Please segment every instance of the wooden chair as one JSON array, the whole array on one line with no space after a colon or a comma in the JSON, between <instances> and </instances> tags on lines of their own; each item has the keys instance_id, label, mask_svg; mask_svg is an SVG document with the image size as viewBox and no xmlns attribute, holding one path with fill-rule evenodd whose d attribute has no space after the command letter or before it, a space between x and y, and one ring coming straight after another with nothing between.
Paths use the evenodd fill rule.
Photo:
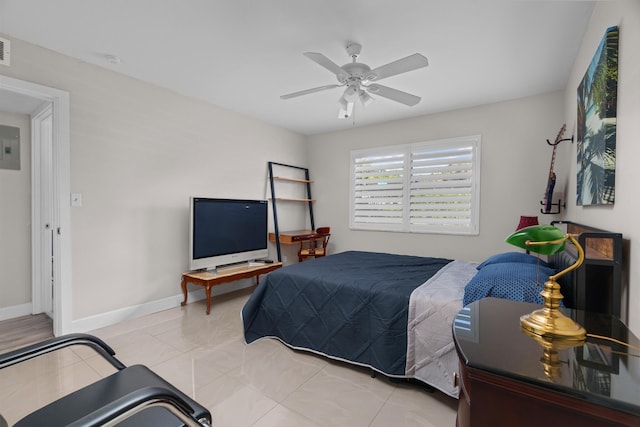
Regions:
<instances>
[{"instance_id":1,"label":"wooden chair","mask_svg":"<svg viewBox=\"0 0 640 427\"><path fill-rule=\"evenodd\" d=\"M301 263L304 259L321 257L326 255L326 250L330 235L330 227L321 227L316 230L316 236L307 241L301 242L299 251L298 252L298 259Z\"/></svg>"}]
</instances>

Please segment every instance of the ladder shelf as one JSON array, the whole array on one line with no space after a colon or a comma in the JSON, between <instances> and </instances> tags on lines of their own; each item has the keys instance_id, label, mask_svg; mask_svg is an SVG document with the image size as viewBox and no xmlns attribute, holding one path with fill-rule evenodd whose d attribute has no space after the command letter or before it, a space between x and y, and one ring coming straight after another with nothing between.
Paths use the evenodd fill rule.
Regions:
<instances>
[{"instance_id":1,"label":"ladder shelf","mask_svg":"<svg viewBox=\"0 0 640 427\"><path fill-rule=\"evenodd\" d=\"M277 201L290 202L300 202L307 203L309 212L311 229L315 231L315 225L313 211L313 204L314 200L311 194L311 185L312 181L309 176L309 172L308 168L268 161L268 169L271 192L271 198L274 226L275 241L277 250L278 261L282 262L280 235L280 229L278 221L277 206ZM302 184L306 185L306 198L280 197L276 197L276 181L285 181ZM304 174L304 179L284 176L274 176L273 169L274 166L285 168L289 168L295 171L302 171Z\"/></svg>"}]
</instances>

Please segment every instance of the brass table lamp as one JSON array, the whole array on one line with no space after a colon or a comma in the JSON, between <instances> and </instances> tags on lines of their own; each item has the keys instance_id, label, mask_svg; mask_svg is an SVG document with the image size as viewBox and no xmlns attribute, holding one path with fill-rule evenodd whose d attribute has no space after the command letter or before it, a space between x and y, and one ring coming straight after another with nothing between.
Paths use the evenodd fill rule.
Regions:
<instances>
[{"instance_id":1,"label":"brass table lamp","mask_svg":"<svg viewBox=\"0 0 640 427\"><path fill-rule=\"evenodd\" d=\"M586 339L586 330L558 309L563 296L560 291L560 286L557 282L558 278L579 267L584 260L584 250L572 234L566 234L558 228L550 225L535 225L518 230L507 238L506 242L529 251L547 255L558 253L564 250L566 241L569 240L576 248L578 252L578 259L574 264L554 275L550 276L541 293L544 301L543 308L521 317L521 328L529 333L540 337L546 340L574 341L576 345Z\"/></svg>"}]
</instances>

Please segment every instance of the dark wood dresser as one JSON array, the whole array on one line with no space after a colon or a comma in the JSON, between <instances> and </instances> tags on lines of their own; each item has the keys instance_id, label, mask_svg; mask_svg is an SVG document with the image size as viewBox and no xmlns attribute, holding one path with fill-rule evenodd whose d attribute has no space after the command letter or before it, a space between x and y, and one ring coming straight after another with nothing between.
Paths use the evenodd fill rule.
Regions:
<instances>
[{"instance_id":1,"label":"dark wood dresser","mask_svg":"<svg viewBox=\"0 0 640 427\"><path fill-rule=\"evenodd\" d=\"M519 317L541 307L533 304L491 298L487 298L471 304L460 311L453 325L453 335L460 362L459 384L460 392L457 423L458 427L489 427L566 426L587 427L640 426L640 352L610 341L591 337L581 346L543 351L543 346L520 330ZM611 337L638 347L640 342L621 321L610 315L567 310L568 314L584 326L589 334Z\"/></svg>"}]
</instances>

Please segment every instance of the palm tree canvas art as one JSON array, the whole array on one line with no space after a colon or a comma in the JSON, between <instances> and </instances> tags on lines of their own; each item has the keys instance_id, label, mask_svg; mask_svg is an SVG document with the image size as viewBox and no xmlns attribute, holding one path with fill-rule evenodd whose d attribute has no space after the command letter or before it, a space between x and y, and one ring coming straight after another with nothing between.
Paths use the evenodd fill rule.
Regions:
<instances>
[{"instance_id":1,"label":"palm tree canvas art","mask_svg":"<svg viewBox=\"0 0 640 427\"><path fill-rule=\"evenodd\" d=\"M578 165L577 188L577 205L606 205L613 204L615 199L616 128L616 122L618 55L619 30L617 26L608 28L577 90L577 161Z\"/></svg>"}]
</instances>

